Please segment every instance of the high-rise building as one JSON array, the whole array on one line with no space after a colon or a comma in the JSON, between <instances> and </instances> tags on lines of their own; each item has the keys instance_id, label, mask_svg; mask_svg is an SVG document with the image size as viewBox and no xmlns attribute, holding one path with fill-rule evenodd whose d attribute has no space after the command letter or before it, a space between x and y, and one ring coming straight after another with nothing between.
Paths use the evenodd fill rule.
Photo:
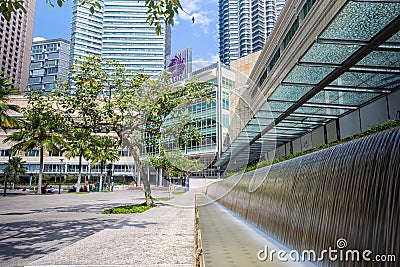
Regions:
<instances>
[{"instance_id":1,"label":"high-rise building","mask_svg":"<svg viewBox=\"0 0 400 267\"><path fill-rule=\"evenodd\" d=\"M151 75L157 75L160 71L164 70L165 58L170 52L170 27L164 27L161 35L158 36L155 32L154 26L150 26L146 21L147 15L147 8L144 0L136 1L110 0L101 0L102 9L96 9L93 15L87 6L82 6L75 0L73 7L72 27L71 38L71 61L89 54L95 54L100 55L105 59L115 60L122 64L130 71L145 73Z\"/></svg>"},{"instance_id":2,"label":"high-rise building","mask_svg":"<svg viewBox=\"0 0 400 267\"><path fill-rule=\"evenodd\" d=\"M74 0L72 17L71 34L70 53L70 57L71 63L75 60L80 57L84 57L89 54L101 55L102 42L103 24L103 15L104 9L102 0L98 1L101 5L101 8L96 8L93 14L90 12L88 6L80 5L78 1Z\"/></svg>"},{"instance_id":3,"label":"high-rise building","mask_svg":"<svg viewBox=\"0 0 400 267\"><path fill-rule=\"evenodd\" d=\"M30 73L29 75L28 86L29 90L41 90L50 91L56 88L54 82L58 79L67 79L67 75L69 67L69 54L70 48L69 41L62 39L53 39L51 40L45 40L33 42L32 46L31 55Z\"/></svg>"},{"instance_id":4,"label":"high-rise building","mask_svg":"<svg viewBox=\"0 0 400 267\"><path fill-rule=\"evenodd\" d=\"M238 0L220 0L219 3L219 53L220 59L224 64L229 65L231 60L239 58L239 37L238 6Z\"/></svg>"},{"instance_id":5,"label":"high-rise building","mask_svg":"<svg viewBox=\"0 0 400 267\"><path fill-rule=\"evenodd\" d=\"M219 0L219 41L220 61L229 66L231 61L261 50L263 47L275 24L276 20L284 6L286 0L246 0L242 1L236 0Z\"/></svg>"},{"instance_id":6,"label":"high-rise building","mask_svg":"<svg viewBox=\"0 0 400 267\"><path fill-rule=\"evenodd\" d=\"M11 16L11 19L8 21L0 14L0 70L4 73L5 77L9 78L16 87L23 91L26 89L28 82L30 58L30 51L32 42L35 8L36 0L23 0L23 5L26 10L25 14L21 9L15 10Z\"/></svg>"}]
</instances>

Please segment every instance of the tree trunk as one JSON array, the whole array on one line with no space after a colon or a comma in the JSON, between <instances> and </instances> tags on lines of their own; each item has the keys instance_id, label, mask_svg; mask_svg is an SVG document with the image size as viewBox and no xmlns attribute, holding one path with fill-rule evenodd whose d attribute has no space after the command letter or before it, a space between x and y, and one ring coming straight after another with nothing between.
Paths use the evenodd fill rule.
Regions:
<instances>
[{"instance_id":1,"label":"tree trunk","mask_svg":"<svg viewBox=\"0 0 400 267\"><path fill-rule=\"evenodd\" d=\"M79 192L80 191L80 187L82 170L82 154L80 154L79 157L79 161L78 165L79 171L78 175L77 184L76 192Z\"/></svg>"},{"instance_id":2,"label":"tree trunk","mask_svg":"<svg viewBox=\"0 0 400 267\"><path fill-rule=\"evenodd\" d=\"M44 165L44 151L43 147L40 147L40 152L39 150L40 156L40 166L38 178L38 188L36 193L38 194L42 194L42 180Z\"/></svg>"},{"instance_id":3,"label":"tree trunk","mask_svg":"<svg viewBox=\"0 0 400 267\"><path fill-rule=\"evenodd\" d=\"M100 182L99 187L99 192L101 192L103 188L103 163L101 163L100 169L101 167L100 179L99 184Z\"/></svg>"},{"instance_id":4,"label":"tree trunk","mask_svg":"<svg viewBox=\"0 0 400 267\"><path fill-rule=\"evenodd\" d=\"M17 176L15 172L14 174L13 186L12 189L14 190L16 182L16 176Z\"/></svg>"},{"instance_id":5,"label":"tree trunk","mask_svg":"<svg viewBox=\"0 0 400 267\"><path fill-rule=\"evenodd\" d=\"M151 192L150 183L147 176L142 164L141 163L139 156L136 151L132 150L131 153L137 166L141 174L141 178L143 182L145 194L146 204L146 206L154 206L154 202L152 196L151 197Z\"/></svg>"}]
</instances>

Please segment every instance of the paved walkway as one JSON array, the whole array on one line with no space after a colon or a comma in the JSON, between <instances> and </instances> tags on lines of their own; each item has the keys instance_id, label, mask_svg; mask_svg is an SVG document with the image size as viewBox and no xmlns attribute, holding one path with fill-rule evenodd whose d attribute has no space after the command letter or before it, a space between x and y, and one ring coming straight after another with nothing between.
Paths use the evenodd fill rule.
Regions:
<instances>
[{"instance_id":1,"label":"paved walkway","mask_svg":"<svg viewBox=\"0 0 400 267\"><path fill-rule=\"evenodd\" d=\"M206 267L231 267L256 267L260 266L267 267L277 267L284 266L288 267L315 266L310 264L306 265L295 262L281 262L277 259L263 261L259 260L257 254L267 246L269 251L273 250L277 251L282 250L288 251L289 250L273 240L255 227L225 208L221 205L215 202L210 202L210 200L200 195L196 195L197 199L197 205L199 208L199 226L201 231L204 256ZM266 254L260 254L261 258Z\"/></svg>"},{"instance_id":2,"label":"paved walkway","mask_svg":"<svg viewBox=\"0 0 400 267\"><path fill-rule=\"evenodd\" d=\"M194 226L194 198L192 193L187 193L183 195L174 195L173 199L162 203L158 206L140 214L121 215L117 214L109 215L101 214L102 210L109 207L144 202L143 191L118 191L111 193L69 194L37 196L9 196L0 198L2 209L0 216L0 266L39 266L66 265L113 266L118 265L141 266L192 266L194 240L193 236ZM168 197L168 192L153 190L153 196L158 197Z\"/></svg>"},{"instance_id":3,"label":"paved walkway","mask_svg":"<svg viewBox=\"0 0 400 267\"><path fill-rule=\"evenodd\" d=\"M174 195L173 199L162 203L158 206L140 214L118 215L105 215L100 212L109 207L143 202L143 191L122 191L122 192L79 194L8 196L0 199L2 210L0 214L0 266L83 266L172 266L192 266L194 241L194 196L195 192L191 191L183 195ZM266 246L270 249L280 250L282 247L251 225L216 203L205 203L206 199L203 197L198 199L203 245L206 267L217 267L234 266L241 267L264 266L305 266L300 264L291 262L284 263L257 260L257 253ZM152 194L156 197L168 197L168 192L154 190Z\"/></svg>"}]
</instances>

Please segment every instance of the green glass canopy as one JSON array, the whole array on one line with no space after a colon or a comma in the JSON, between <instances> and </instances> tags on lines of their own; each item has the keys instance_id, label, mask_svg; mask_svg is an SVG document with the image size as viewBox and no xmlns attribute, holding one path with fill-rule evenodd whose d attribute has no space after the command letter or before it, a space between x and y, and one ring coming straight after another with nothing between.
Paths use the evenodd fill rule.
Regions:
<instances>
[{"instance_id":1,"label":"green glass canopy","mask_svg":"<svg viewBox=\"0 0 400 267\"><path fill-rule=\"evenodd\" d=\"M392 92L400 88L400 1L387 1L349 0L299 59L296 64L276 88L271 88L272 92L265 103L254 115L250 121L222 155L215 165L225 168L230 161L250 163L269 151L301 136L332 120L343 116L367 103ZM278 60L275 69L280 68Z\"/></svg>"}]
</instances>

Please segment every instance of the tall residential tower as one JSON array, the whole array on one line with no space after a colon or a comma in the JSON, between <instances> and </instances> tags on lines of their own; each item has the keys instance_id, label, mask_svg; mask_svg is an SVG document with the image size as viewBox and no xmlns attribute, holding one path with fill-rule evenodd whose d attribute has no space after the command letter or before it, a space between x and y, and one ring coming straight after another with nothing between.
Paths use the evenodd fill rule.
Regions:
<instances>
[{"instance_id":1,"label":"tall residential tower","mask_svg":"<svg viewBox=\"0 0 400 267\"><path fill-rule=\"evenodd\" d=\"M112 0L101 0L102 9L95 9L94 14L91 14L87 6L80 6L77 0L75 0L73 7L72 29L71 36L71 61L83 56L90 54L95 54L100 55L105 59L115 60L122 64L130 71L145 73L151 75L157 75L160 71L164 70L165 56L170 53L170 31L169 27L164 27L161 35L157 35L153 26L149 26L146 21L147 15L147 8L144 0L136 1Z\"/></svg>"},{"instance_id":2,"label":"tall residential tower","mask_svg":"<svg viewBox=\"0 0 400 267\"><path fill-rule=\"evenodd\" d=\"M275 24L276 20L284 6L286 0L246 0L242 1L236 0L219 0L219 45L220 61L229 66L231 61L261 50L263 47Z\"/></svg>"},{"instance_id":3,"label":"tall residential tower","mask_svg":"<svg viewBox=\"0 0 400 267\"><path fill-rule=\"evenodd\" d=\"M14 86L18 87L21 91L25 91L28 84L30 57L30 51L31 47L34 21L35 8L36 0L26 0L21 2L26 10L26 14L20 9L14 11L9 22L0 14L0 71L4 72L4 76L10 79Z\"/></svg>"},{"instance_id":4,"label":"tall residential tower","mask_svg":"<svg viewBox=\"0 0 400 267\"><path fill-rule=\"evenodd\" d=\"M58 79L67 79L67 74L69 67L69 54L70 46L69 41L62 39L54 39L50 40L35 41L32 45L30 71L28 83L29 90L41 90L50 91L56 89L54 82Z\"/></svg>"}]
</instances>

